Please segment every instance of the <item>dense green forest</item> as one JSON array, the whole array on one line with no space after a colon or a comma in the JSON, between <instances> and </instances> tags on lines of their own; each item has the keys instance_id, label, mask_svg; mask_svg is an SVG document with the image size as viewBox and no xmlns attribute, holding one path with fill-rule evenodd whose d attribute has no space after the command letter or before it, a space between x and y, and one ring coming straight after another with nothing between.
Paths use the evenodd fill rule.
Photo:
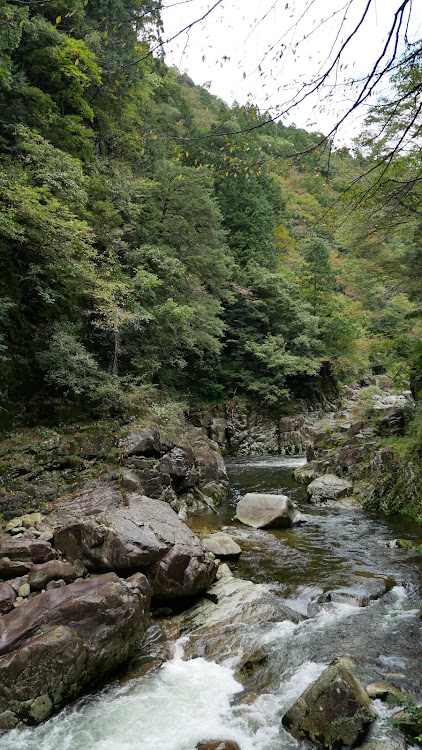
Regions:
<instances>
[{"instance_id":1,"label":"dense green forest","mask_svg":"<svg viewBox=\"0 0 422 750\"><path fill-rule=\"evenodd\" d=\"M391 143L400 138L400 122L412 115L408 98L395 118L390 118L388 101L376 109L354 151L336 148L321 135L275 122L252 106L229 106L163 62L157 50L160 31L159 3L149 0L41 0L37 2L0 2L0 298L1 424L8 427L16 417L42 419L59 406L67 418L134 414L152 389L190 401L224 401L237 394L271 406L292 396L318 399L326 375L344 382L358 379L375 367L392 373L394 384L420 392L422 373L420 325L421 218L420 157L417 140L385 166ZM414 62L396 73L395 91L407 91L422 72ZM381 122L384 137L374 140L370 129Z\"/></svg>"}]
</instances>

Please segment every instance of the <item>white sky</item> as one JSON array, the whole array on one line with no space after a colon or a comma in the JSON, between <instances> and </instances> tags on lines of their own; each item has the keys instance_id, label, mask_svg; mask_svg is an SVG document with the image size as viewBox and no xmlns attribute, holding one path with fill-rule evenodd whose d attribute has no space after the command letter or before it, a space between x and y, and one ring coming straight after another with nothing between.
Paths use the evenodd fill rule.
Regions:
<instances>
[{"instance_id":1,"label":"white sky","mask_svg":"<svg viewBox=\"0 0 422 750\"><path fill-rule=\"evenodd\" d=\"M205 19L164 46L166 63L186 72L198 84L210 83L210 90L229 104L251 102L275 116L286 108L286 102L297 93L302 83L310 80L320 69L325 71L326 65L362 17L367 0L224 0ZM337 68L330 81L336 88L325 87L323 94L315 95L280 118L286 124L294 122L301 127L328 132L353 99L353 89L339 85L349 76L357 78L366 75L380 53L400 0L372 0L372 4L363 24L341 60L342 68ZM216 0L163 0L164 40L170 39L185 27L203 16L214 4ZM410 41L417 39L422 30L422 2L414 0L408 31ZM349 121L336 142L348 142L359 131L364 112ZM326 20L335 11L334 19Z\"/></svg>"}]
</instances>

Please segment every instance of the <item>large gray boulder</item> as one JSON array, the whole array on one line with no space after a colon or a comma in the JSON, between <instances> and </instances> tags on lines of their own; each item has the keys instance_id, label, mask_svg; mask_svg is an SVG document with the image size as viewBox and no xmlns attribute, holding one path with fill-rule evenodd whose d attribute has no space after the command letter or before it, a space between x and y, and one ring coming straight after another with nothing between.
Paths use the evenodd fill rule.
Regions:
<instances>
[{"instance_id":1,"label":"large gray boulder","mask_svg":"<svg viewBox=\"0 0 422 750\"><path fill-rule=\"evenodd\" d=\"M41 594L3 617L1 623L0 650L0 729L9 729L21 723L37 724L49 717L59 708L77 696L84 689L127 660L131 650L139 641L149 622L150 591L145 576L137 574L125 582L112 572L92 579L79 581Z\"/></svg>"},{"instance_id":2,"label":"large gray boulder","mask_svg":"<svg viewBox=\"0 0 422 750\"><path fill-rule=\"evenodd\" d=\"M178 517L168 504L162 501L131 494L129 507L122 507L91 519L73 518L70 523L55 530L54 543L70 562L80 558L89 571L115 570L127 574L137 571L143 571L150 581L154 597L159 599L176 598L195 595L209 585L214 580L215 564L196 536Z\"/></svg>"},{"instance_id":3,"label":"large gray boulder","mask_svg":"<svg viewBox=\"0 0 422 750\"><path fill-rule=\"evenodd\" d=\"M303 693L283 717L282 722L285 728L298 740L310 740L325 747L336 750L345 746L354 746L362 740L376 714L366 693L351 671L338 659L331 664Z\"/></svg>"},{"instance_id":4,"label":"large gray boulder","mask_svg":"<svg viewBox=\"0 0 422 750\"><path fill-rule=\"evenodd\" d=\"M253 528L286 528L296 523L300 523L305 520L305 516L299 512L296 504L285 495L278 495L254 493L247 493L236 506L236 518L242 523Z\"/></svg>"},{"instance_id":5,"label":"large gray boulder","mask_svg":"<svg viewBox=\"0 0 422 750\"><path fill-rule=\"evenodd\" d=\"M350 494L353 486L352 483L333 474L326 474L315 479L308 485L307 490L310 501L315 504L331 504Z\"/></svg>"}]
</instances>

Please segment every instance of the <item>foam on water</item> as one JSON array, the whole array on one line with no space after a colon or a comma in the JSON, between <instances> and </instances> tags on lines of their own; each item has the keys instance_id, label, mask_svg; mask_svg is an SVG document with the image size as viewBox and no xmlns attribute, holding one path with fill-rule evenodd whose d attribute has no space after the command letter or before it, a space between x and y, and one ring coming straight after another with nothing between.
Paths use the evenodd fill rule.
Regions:
<instances>
[{"instance_id":1,"label":"foam on water","mask_svg":"<svg viewBox=\"0 0 422 750\"><path fill-rule=\"evenodd\" d=\"M256 734L253 740L247 721L234 715L230 701L243 687L235 680L231 669L200 658L186 661L178 655L163 666L159 672L152 676L133 681L122 687L115 687L87 702L81 702L36 729L11 732L0 738L0 750L101 750L183 750L192 750L198 741L205 739L224 738L236 740L244 750L263 749L276 728L266 727L258 744Z\"/></svg>"}]
</instances>

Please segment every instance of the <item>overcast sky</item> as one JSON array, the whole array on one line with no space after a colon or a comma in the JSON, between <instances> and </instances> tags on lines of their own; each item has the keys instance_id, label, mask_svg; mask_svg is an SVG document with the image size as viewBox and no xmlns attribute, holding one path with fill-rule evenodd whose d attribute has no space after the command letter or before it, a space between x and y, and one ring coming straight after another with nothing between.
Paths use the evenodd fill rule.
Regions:
<instances>
[{"instance_id":1,"label":"overcast sky","mask_svg":"<svg viewBox=\"0 0 422 750\"><path fill-rule=\"evenodd\" d=\"M188 73L195 83L209 85L211 91L229 103L251 101L274 116L284 111L302 84L327 67L327 62L337 51L361 18L369 0L251 0L222 0L206 18L164 46L166 63ZM294 122L301 127L329 132L352 99L353 89L339 85L348 77L362 78L371 68L382 48L400 2L396 0L372 0L371 6L362 26L342 57L342 67L337 67L330 86L281 117L283 123ZM164 0L164 40L169 39L210 10L217 0ZM407 37L412 41L422 33L422 4L416 0L410 18ZM363 116L362 112L360 117L350 120L337 142L348 142L359 129Z\"/></svg>"}]
</instances>

